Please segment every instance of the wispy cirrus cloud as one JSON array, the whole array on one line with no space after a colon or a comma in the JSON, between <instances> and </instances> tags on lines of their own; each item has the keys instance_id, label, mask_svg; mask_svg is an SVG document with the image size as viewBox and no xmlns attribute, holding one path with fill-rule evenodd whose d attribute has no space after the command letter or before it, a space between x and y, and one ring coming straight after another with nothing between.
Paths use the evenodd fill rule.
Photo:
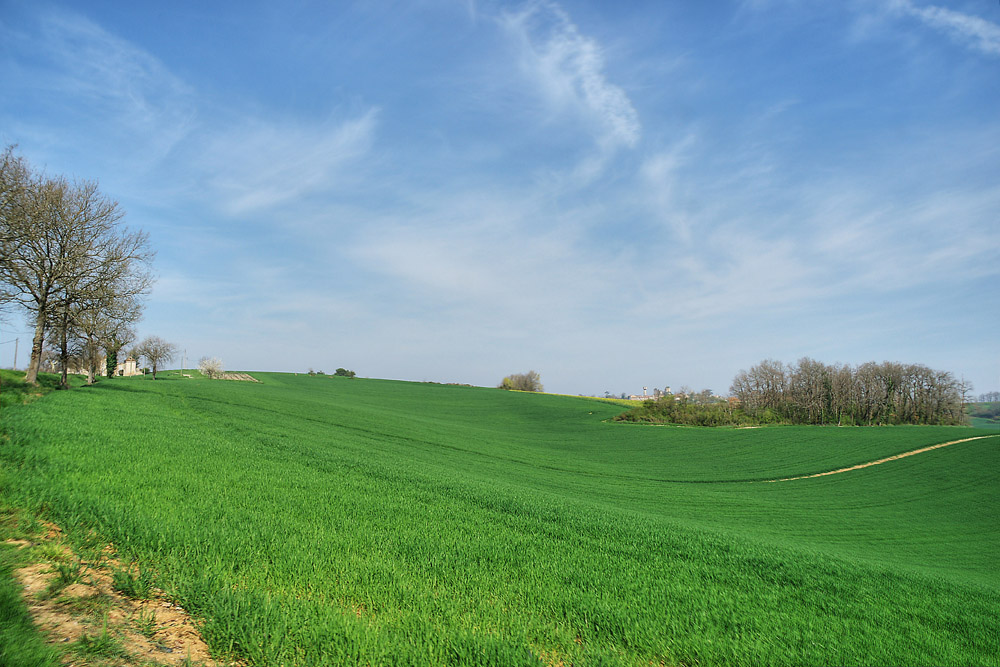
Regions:
<instances>
[{"instance_id":1,"label":"wispy cirrus cloud","mask_svg":"<svg viewBox=\"0 0 1000 667\"><path fill-rule=\"evenodd\" d=\"M643 162L639 170L639 184L651 216L667 225L681 241L688 242L691 238L691 217L679 200L679 195L677 191L681 188L682 174L685 162L689 158L688 153L696 142L696 135L691 133L671 147L647 157Z\"/></svg>"},{"instance_id":2,"label":"wispy cirrus cloud","mask_svg":"<svg viewBox=\"0 0 1000 667\"><path fill-rule=\"evenodd\" d=\"M733 370L768 356L791 360L801 353L847 363L909 354L934 366L936 353L964 337L970 370L995 357L993 291L1000 197L995 180L999 126L984 108L991 102L998 29L971 0L851 0L842 4L780 0L745 0L734 14L699 11L692 2L642 6L551 0L452 3L406 12L410 41L399 39L399 12L380 6L304 4L301 12L246 12L228 28L230 39L166 22L153 39L135 23L156 18L141 2L124 11L98 4L48 11L55 4L7 3L0 19L0 138L19 142L32 161L55 171L98 177L157 242L159 278L144 328L185 344L192 356L219 354L231 367L287 370L344 365L374 376L493 383L505 372L537 368L551 389L574 392L687 382L723 389ZM948 335L946 345L899 347L932 324ZM192 53L216 54L220 60L185 83ZM947 54L916 46L928 37L957 46ZM854 38L879 41L879 49L859 48ZM206 4L191 16L224 15Z\"/></svg>"},{"instance_id":3,"label":"wispy cirrus cloud","mask_svg":"<svg viewBox=\"0 0 1000 667\"><path fill-rule=\"evenodd\" d=\"M992 56L1000 56L1000 25L976 16L933 5L919 6L910 0L894 0L891 4L892 9L900 13L915 17L931 28L947 33L954 39L970 48Z\"/></svg>"},{"instance_id":4,"label":"wispy cirrus cloud","mask_svg":"<svg viewBox=\"0 0 1000 667\"><path fill-rule=\"evenodd\" d=\"M46 103L39 113L47 115L58 112L64 121L85 124L91 129L86 134L94 142L121 142L126 136L136 158L149 163L164 156L189 134L195 122L196 108L193 89L173 74L154 56L79 14L64 10L48 10L37 15L38 29L34 34L5 33L5 38L30 56L23 60L19 69L7 73L7 94L21 94Z\"/></svg>"},{"instance_id":5,"label":"wispy cirrus cloud","mask_svg":"<svg viewBox=\"0 0 1000 667\"><path fill-rule=\"evenodd\" d=\"M517 41L521 68L531 80L551 112L556 115L575 115L589 126L601 155L608 155L621 148L635 148L640 138L642 129L638 113L624 90L610 81L605 72L605 52L594 38L583 35L565 11L556 3L537 0L518 12L501 15L501 25Z\"/></svg>"},{"instance_id":6,"label":"wispy cirrus cloud","mask_svg":"<svg viewBox=\"0 0 1000 667\"><path fill-rule=\"evenodd\" d=\"M272 120L247 119L235 127L215 135L200 160L214 194L221 197L220 207L231 216L266 210L283 203L318 192L333 192L344 188L353 179L350 170L370 150L377 124L378 110L373 108L353 118L337 121L333 119L321 122L284 122Z\"/></svg>"}]
</instances>

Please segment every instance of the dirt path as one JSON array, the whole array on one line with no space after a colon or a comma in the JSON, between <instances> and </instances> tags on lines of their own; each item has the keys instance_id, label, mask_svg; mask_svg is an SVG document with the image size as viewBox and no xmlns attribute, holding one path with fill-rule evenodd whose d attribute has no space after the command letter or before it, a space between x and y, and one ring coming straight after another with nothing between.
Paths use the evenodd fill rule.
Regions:
<instances>
[{"instance_id":1,"label":"dirt path","mask_svg":"<svg viewBox=\"0 0 1000 667\"><path fill-rule=\"evenodd\" d=\"M123 595L115 581L115 573L139 576L138 571L117 560L113 548L109 546L85 559L70 548L58 526L48 523L41 523L45 530L26 539L5 539L5 543L18 548L29 562L15 569L14 576L22 588L24 601L37 627L62 656L61 663L81 667L172 667L195 666L206 667L243 666L239 661L213 659L192 618L158 589L150 587L144 598L134 598Z\"/></svg>"},{"instance_id":2,"label":"dirt path","mask_svg":"<svg viewBox=\"0 0 1000 667\"><path fill-rule=\"evenodd\" d=\"M800 476L768 480L764 480L768 483L790 481L820 477L837 474L869 467L952 445L986 438L999 437L995 435L987 435L968 438L947 442L925 447L869 462L830 471Z\"/></svg>"}]
</instances>

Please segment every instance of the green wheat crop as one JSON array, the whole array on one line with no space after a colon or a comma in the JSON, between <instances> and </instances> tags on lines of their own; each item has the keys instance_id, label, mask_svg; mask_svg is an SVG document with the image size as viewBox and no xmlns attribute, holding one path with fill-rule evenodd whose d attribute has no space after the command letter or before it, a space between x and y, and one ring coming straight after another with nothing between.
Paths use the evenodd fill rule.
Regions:
<instances>
[{"instance_id":1,"label":"green wheat crop","mask_svg":"<svg viewBox=\"0 0 1000 667\"><path fill-rule=\"evenodd\" d=\"M93 528L128 558L156 571L156 584L204 621L203 631L215 651L236 653L259 665L369 664L373 665L704 664L1000 664L999 495L1000 437L972 441L851 473L776 484L764 480L827 471L986 432L960 427L697 429L610 424L620 406L586 399L443 385L259 374L260 384L169 377L112 381L5 409L3 424L11 440L0 448L0 487L12 503L42 511L76 537Z\"/></svg>"}]
</instances>

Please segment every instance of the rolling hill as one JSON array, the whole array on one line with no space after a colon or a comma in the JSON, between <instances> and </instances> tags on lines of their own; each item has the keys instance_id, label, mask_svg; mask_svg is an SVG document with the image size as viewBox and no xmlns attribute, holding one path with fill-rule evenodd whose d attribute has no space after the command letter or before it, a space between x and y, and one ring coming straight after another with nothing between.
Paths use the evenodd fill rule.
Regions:
<instances>
[{"instance_id":1,"label":"rolling hill","mask_svg":"<svg viewBox=\"0 0 1000 667\"><path fill-rule=\"evenodd\" d=\"M80 539L91 529L115 544L120 554L155 573L157 583L204 621L203 633L216 650L237 652L255 664L526 664L1000 664L999 514L1000 436L994 435L843 474L781 482L769 481L834 470L949 441L991 435L990 431L957 427L697 429L608 423L622 407L595 400L444 385L255 373L260 383L215 381L164 374L155 382L142 378L108 381L5 410L2 423L11 440L0 447L0 487L7 501L40 511Z\"/></svg>"}]
</instances>

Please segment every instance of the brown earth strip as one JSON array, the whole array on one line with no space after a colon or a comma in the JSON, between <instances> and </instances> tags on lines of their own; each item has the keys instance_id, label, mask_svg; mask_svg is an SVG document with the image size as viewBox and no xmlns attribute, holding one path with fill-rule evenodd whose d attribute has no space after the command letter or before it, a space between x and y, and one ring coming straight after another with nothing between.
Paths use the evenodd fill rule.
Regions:
<instances>
[{"instance_id":1,"label":"brown earth strip","mask_svg":"<svg viewBox=\"0 0 1000 667\"><path fill-rule=\"evenodd\" d=\"M257 379L246 373L225 372L221 375L219 379L240 381L259 382Z\"/></svg>"},{"instance_id":2,"label":"brown earth strip","mask_svg":"<svg viewBox=\"0 0 1000 667\"><path fill-rule=\"evenodd\" d=\"M93 664L129 666L136 665L202 665L206 667L236 666L243 664L236 661L218 661L213 659L192 618L156 588L149 599L134 599L124 596L113 586L112 571L128 569L116 559L112 547L107 547L96 562L81 560L66 544L57 525L45 523L46 534L31 540L6 540L6 543L42 554L45 560L14 570L30 615L51 644L64 653L63 664L84 665L92 664L74 651L73 647L107 634L124 650L111 661L101 660ZM75 582L59 587L57 583L59 564L71 564L79 568L74 576Z\"/></svg>"},{"instance_id":3,"label":"brown earth strip","mask_svg":"<svg viewBox=\"0 0 1000 667\"><path fill-rule=\"evenodd\" d=\"M925 447L869 462L835 470L807 475L792 477L769 480L763 480L769 483L813 478L832 475L865 468L877 465L937 449L956 444L998 436L992 435L979 436L947 442Z\"/></svg>"}]
</instances>

